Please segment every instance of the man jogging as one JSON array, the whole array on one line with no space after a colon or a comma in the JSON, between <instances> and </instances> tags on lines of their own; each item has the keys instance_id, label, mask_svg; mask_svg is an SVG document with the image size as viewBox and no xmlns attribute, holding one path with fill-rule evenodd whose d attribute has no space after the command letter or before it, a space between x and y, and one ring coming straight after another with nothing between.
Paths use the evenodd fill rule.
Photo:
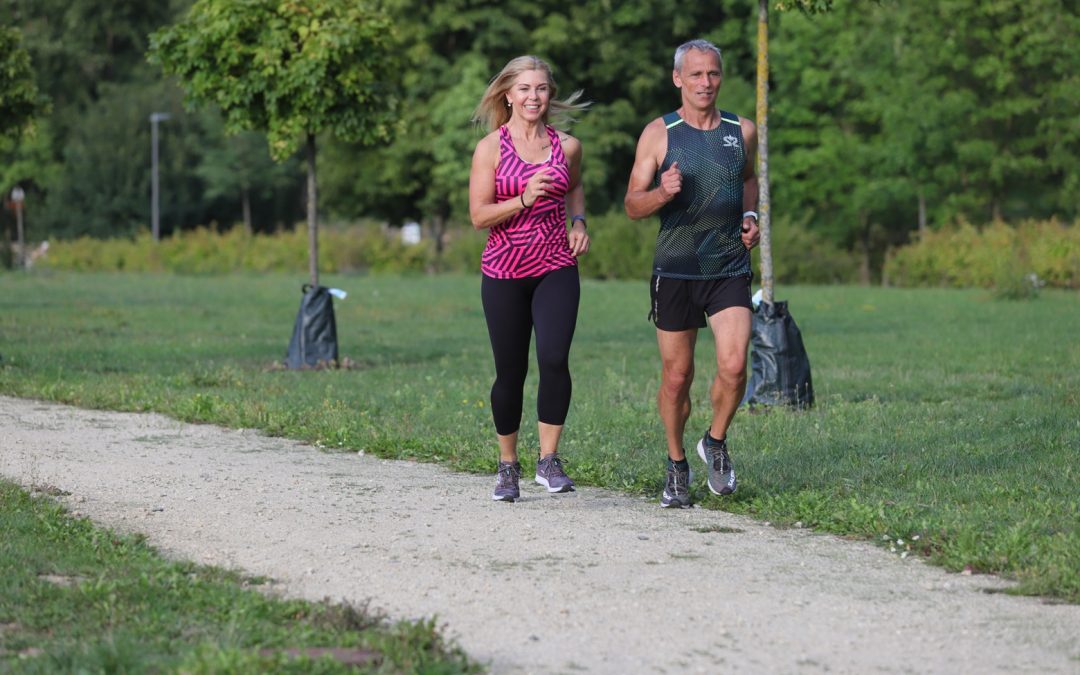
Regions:
<instances>
[{"instance_id":1,"label":"man jogging","mask_svg":"<svg viewBox=\"0 0 1080 675\"><path fill-rule=\"evenodd\" d=\"M708 487L714 494L729 495L736 489L736 477L727 446L727 432L746 387L746 358L751 331L750 251L759 241L756 208L759 189L755 172L756 130L753 122L715 107L723 76L721 50L706 40L694 40L679 46L674 55L673 83L681 92L680 109L649 122L640 136L624 205L628 216L636 220L659 214L660 222L650 286L652 303L650 317L655 323L662 366L658 405L667 440L668 466L661 507L691 507L689 485L691 473L682 442L691 409L690 392L694 374L694 350L698 330L708 324L714 336L717 371L710 390L713 413L710 426L697 444L697 451L708 468Z\"/></svg>"}]
</instances>

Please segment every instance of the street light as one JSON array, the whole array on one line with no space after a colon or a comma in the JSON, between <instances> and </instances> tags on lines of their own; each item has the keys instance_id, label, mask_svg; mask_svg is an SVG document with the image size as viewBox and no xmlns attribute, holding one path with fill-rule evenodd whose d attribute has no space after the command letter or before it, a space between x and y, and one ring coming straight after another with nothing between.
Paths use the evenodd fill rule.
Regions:
<instances>
[{"instance_id":1,"label":"street light","mask_svg":"<svg viewBox=\"0 0 1080 675\"><path fill-rule=\"evenodd\" d=\"M155 112L149 116L152 130L152 170L151 220L153 241L158 242L160 237L159 212L159 193L158 166L159 162L158 141L158 123L167 120L171 117L169 113Z\"/></svg>"},{"instance_id":2,"label":"street light","mask_svg":"<svg viewBox=\"0 0 1080 675\"><path fill-rule=\"evenodd\" d=\"M12 190L10 194L11 201L16 215L17 227L17 240L18 260L17 264L19 268L24 268L26 260L24 231L23 220L23 204L25 197L25 193L21 186L16 185Z\"/></svg>"}]
</instances>

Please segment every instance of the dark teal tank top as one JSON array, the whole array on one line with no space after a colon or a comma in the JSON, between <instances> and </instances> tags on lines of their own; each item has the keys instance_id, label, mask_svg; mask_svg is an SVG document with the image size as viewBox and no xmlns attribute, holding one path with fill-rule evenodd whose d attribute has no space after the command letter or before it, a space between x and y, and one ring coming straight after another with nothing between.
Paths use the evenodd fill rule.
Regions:
<instances>
[{"instance_id":1,"label":"dark teal tank top","mask_svg":"<svg viewBox=\"0 0 1080 675\"><path fill-rule=\"evenodd\" d=\"M659 176L677 161L682 177L682 191L659 211L660 223L652 273L662 277L686 279L720 279L751 273L750 254L740 239L743 208L743 174L746 158L741 127L737 115L720 110L721 124L709 132L693 128L674 111L663 117L667 130L667 153L654 180L654 186L659 184Z\"/></svg>"}]
</instances>

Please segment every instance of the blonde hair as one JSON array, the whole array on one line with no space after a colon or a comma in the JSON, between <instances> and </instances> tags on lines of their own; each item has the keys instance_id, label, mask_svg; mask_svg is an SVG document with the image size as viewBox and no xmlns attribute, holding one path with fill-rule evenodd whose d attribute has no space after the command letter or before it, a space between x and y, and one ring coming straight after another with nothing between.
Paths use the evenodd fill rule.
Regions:
<instances>
[{"instance_id":1,"label":"blonde hair","mask_svg":"<svg viewBox=\"0 0 1080 675\"><path fill-rule=\"evenodd\" d=\"M480 102L473 113L473 121L493 131L509 121L511 117L511 111L506 104L506 96L518 76L524 72L534 70L542 71L546 76L550 92L550 102L543 118L545 124L549 124L549 118L553 118L552 127L565 128L577 120L572 116L574 112L585 110L592 102L576 103L583 93L580 89L564 100L556 100L557 86L554 80L550 66L544 61L536 56L527 55L517 57L508 62L496 76L492 78Z\"/></svg>"}]
</instances>

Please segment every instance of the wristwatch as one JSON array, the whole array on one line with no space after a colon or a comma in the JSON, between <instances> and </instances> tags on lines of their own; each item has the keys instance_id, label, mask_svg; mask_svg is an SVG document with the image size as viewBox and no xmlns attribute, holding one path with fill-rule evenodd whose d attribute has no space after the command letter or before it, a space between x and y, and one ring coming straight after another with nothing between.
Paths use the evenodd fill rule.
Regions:
<instances>
[{"instance_id":1,"label":"wristwatch","mask_svg":"<svg viewBox=\"0 0 1080 675\"><path fill-rule=\"evenodd\" d=\"M757 212L752 210L748 210L743 213L742 218L744 219L748 217L752 217L755 221L759 220Z\"/></svg>"}]
</instances>

